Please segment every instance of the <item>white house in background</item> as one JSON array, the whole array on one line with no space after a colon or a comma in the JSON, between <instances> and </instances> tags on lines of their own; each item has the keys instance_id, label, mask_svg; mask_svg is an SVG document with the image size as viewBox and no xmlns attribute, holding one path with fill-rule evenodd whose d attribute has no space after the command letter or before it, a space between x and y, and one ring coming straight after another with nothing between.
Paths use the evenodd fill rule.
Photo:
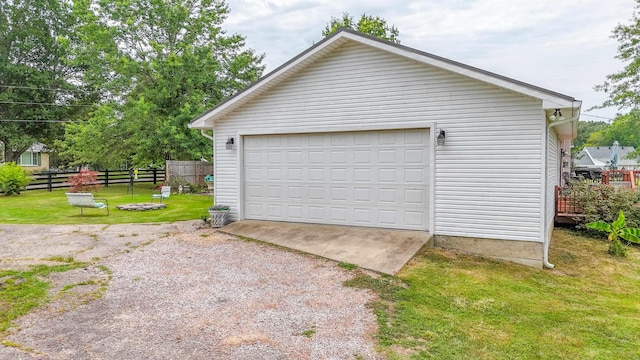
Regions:
<instances>
[{"instance_id":1,"label":"white house in background","mask_svg":"<svg viewBox=\"0 0 640 360\"><path fill-rule=\"evenodd\" d=\"M49 170L50 163L49 162L49 154L45 144L36 142L23 153L21 154L18 165L20 165L27 170L32 171L42 171Z\"/></svg>"},{"instance_id":2,"label":"white house in background","mask_svg":"<svg viewBox=\"0 0 640 360\"><path fill-rule=\"evenodd\" d=\"M562 153L568 153L576 133L581 102L571 97L417 50L348 30L342 30L326 38L191 122L190 128L212 129L214 133L215 202L230 205L232 220L250 219L379 227L425 231L434 235L435 245L509 260L537 267L552 267L547 258L548 247L554 224L554 187L560 183Z\"/></svg>"}]
</instances>

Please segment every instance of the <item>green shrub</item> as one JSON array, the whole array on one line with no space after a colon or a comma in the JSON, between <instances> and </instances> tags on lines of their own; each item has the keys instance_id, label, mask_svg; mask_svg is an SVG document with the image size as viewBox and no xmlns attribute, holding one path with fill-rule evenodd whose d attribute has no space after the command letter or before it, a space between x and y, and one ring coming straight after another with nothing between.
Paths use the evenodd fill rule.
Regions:
<instances>
[{"instance_id":1,"label":"green shrub","mask_svg":"<svg viewBox=\"0 0 640 360\"><path fill-rule=\"evenodd\" d=\"M198 193L205 192L208 188L203 184L195 184L187 182L182 176L176 175L172 175L168 181L167 179L166 185L171 186L172 190L177 192L181 184L184 188L183 193Z\"/></svg>"},{"instance_id":2,"label":"green shrub","mask_svg":"<svg viewBox=\"0 0 640 360\"><path fill-rule=\"evenodd\" d=\"M626 248L619 239L623 239L629 242L640 244L640 228L627 227L626 219L622 210L621 210L618 215L617 219L611 223L609 223L602 221L598 221L587 223L585 227L607 233L608 235L609 247L608 251L611 255L624 257L626 254Z\"/></svg>"},{"instance_id":3,"label":"green shrub","mask_svg":"<svg viewBox=\"0 0 640 360\"><path fill-rule=\"evenodd\" d=\"M567 190L570 194L577 207L581 208L585 216L582 218L576 218L578 228L584 229L586 224L598 221L603 221L608 223L612 223L617 220L620 211L623 211L626 216L626 222L629 227L640 227L640 190L621 188L616 188L610 185L585 181L573 182L571 188Z\"/></svg>"},{"instance_id":4,"label":"green shrub","mask_svg":"<svg viewBox=\"0 0 640 360\"><path fill-rule=\"evenodd\" d=\"M16 195L20 194L21 190L25 188L29 183L30 179L26 171L21 167L12 162L0 165L0 188L6 196L12 195Z\"/></svg>"},{"instance_id":5,"label":"green shrub","mask_svg":"<svg viewBox=\"0 0 640 360\"><path fill-rule=\"evenodd\" d=\"M180 185L184 186L188 186L192 185L188 183L182 176L177 175L173 175L166 181L166 185L170 186L173 190L177 192Z\"/></svg>"}]
</instances>

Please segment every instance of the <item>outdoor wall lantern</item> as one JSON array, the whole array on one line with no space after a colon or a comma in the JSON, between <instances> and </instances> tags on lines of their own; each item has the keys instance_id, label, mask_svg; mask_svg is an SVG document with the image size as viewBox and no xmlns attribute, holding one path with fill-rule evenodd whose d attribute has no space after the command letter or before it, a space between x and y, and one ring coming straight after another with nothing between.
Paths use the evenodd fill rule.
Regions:
<instances>
[{"instance_id":1,"label":"outdoor wall lantern","mask_svg":"<svg viewBox=\"0 0 640 360\"><path fill-rule=\"evenodd\" d=\"M560 109L555 109L554 113L550 116L549 115L549 120L554 121L558 120L559 121L564 120L565 118L562 114Z\"/></svg>"},{"instance_id":2,"label":"outdoor wall lantern","mask_svg":"<svg viewBox=\"0 0 640 360\"><path fill-rule=\"evenodd\" d=\"M226 142L226 148L227 150L231 150L233 149L234 139L233 137L229 137L227 141Z\"/></svg>"},{"instance_id":3,"label":"outdoor wall lantern","mask_svg":"<svg viewBox=\"0 0 640 360\"><path fill-rule=\"evenodd\" d=\"M445 145L446 132L444 130L440 130L438 135L437 136L436 141L437 139L437 145Z\"/></svg>"}]
</instances>

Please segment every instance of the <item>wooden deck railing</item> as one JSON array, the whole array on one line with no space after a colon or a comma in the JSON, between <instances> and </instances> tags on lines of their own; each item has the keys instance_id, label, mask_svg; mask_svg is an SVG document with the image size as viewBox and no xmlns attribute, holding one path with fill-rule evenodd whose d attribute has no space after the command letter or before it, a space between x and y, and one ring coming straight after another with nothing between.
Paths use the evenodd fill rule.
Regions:
<instances>
[{"instance_id":1,"label":"wooden deck railing","mask_svg":"<svg viewBox=\"0 0 640 360\"><path fill-rule=\"evenodd\" d=\"M602 183L607 184L629 188L636 188L640 183L640 170L609 170L602 173Z\"/></svg>"},{"instance_id":2,"label":"wooden deck railing","mask_svg":"<svg viewBox=\"0 0 640 360\"><path fill-rule=\"evenodd\" d=\"M574 196L574 191L569 191L569 189L558 186L556 186L555 191L555 223L575 223L574 218L580 217L584 216L583 210L576 202Z\"/></svg>"}]
</instances>

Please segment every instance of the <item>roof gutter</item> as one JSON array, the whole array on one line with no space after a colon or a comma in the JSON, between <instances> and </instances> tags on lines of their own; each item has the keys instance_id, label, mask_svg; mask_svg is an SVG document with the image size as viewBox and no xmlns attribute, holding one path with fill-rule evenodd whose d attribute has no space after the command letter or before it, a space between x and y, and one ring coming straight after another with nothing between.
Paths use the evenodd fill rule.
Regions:
<instances>
[{"instance_id":1,"label":"roof gutter","mask_svg":"<svg viewBox=\"0 0 640 360\"><path fill-rule=\"evenodd\" d=\"M580 113L578 112L574 117L562 120L560 120L547 124L546 134L546 145L545 149L549 149L549 132L553 127L573 122L578 120ZM554 265L549 262L548 257L550 242L551 238L550 234L545 234L543 248L543 266L550 269L554 269ZM548 201L544 201L544 206L545 222L547 221ZM545 192L547 185L547 176L544 177L545 185ZM545 231L547 231L548 227L549 226L545 226Z\"/></svg>"},{"instance_id":2,"label":"roof gutter","mask_svg":"<svg viewBox=\"0 0 640 360\"><path fill-rule=\"evenodd\" d=\"M200 129L201 133L201 135L208 139L212 140L213 142L214 140L214 138L205 133L205 129Z\"/></svg>"}]
</instances>

